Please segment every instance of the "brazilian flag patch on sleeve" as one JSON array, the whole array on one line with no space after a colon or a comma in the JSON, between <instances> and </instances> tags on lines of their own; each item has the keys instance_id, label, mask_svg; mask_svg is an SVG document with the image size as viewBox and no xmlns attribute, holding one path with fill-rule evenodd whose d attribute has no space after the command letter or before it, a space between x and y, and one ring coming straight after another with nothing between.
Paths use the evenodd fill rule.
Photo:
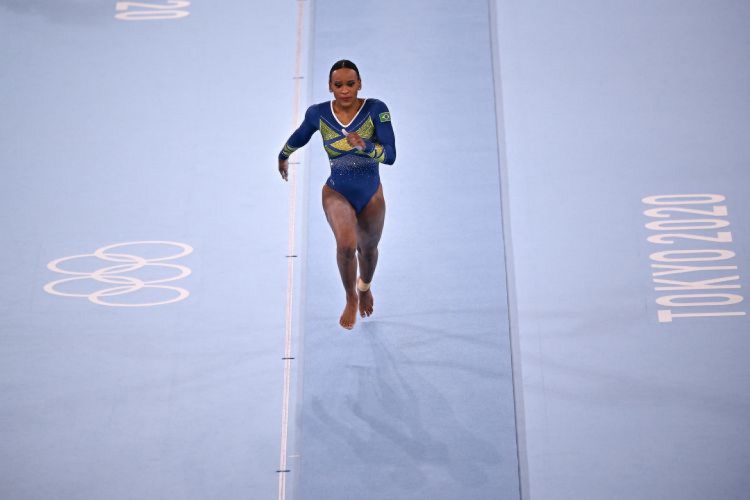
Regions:
<instances>
[{"instance_id":1,"label":"brazilian flag patch on sleeve","mask_svg":"<svg viewBox=\"0 0 750 500\"><path fill-rule=\"evenodd\" d=\"M379 114L379 119L381 123L388 122L392 121L391 120L391 116L389 112L384 112Z\"/></svg>"}]
</instances>

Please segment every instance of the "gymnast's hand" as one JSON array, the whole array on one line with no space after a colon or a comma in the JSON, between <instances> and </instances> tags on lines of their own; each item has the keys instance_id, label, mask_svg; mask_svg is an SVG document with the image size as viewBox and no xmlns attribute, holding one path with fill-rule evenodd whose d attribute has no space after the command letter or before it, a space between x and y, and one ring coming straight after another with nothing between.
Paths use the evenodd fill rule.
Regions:
<instances>
[{"instance_id":1,"label":"gymnast's hand","mask_svg":"<svg viewBox=\"0 0 750 500\"><path fill-rule=\"evenodd\" d=\"M288 159L279 159L278 162L278 166L279 172L283 180L287 181L288 179Z\"/></svg>"},{"instance_id":2,"label":"gymnast's hand","mask_svg":"<svg viewBox=\"0 0 750 500\"><path fill-rule=\"evenodd\" d=\"M342 129L342 133L346 136L347 142L353 147L359 150L364 150L365 146L366 146L364 140L355 132L348 132L344 129Z\"/></svg>"}]
</instances>

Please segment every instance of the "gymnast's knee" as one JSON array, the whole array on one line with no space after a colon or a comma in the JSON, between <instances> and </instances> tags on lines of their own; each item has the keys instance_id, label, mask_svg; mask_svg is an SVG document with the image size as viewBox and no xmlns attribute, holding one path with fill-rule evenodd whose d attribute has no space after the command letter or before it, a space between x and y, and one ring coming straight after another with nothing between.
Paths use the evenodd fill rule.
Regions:
<instances>
[{"instance_id":1,"label":"gymnast's knee","mask_svg":"<svg viewBox=\"0 0 750 500\"><path fill-rule=\"evenodd\" d=\"M377 257L378 251L377 246L358 246L357 249L360 256L361 257L367 260L370 260Z\"/></svg>"},{"instance_id":2,"label":"gymnast's knee","mask_svg":"<svg viewBox=\"0 0 750 500\"><path fill-rule=\"evenodd\" d=\"M337 243L337 257L342 258L349 260L350 259L354 259L356 255L356 245L347 243Z\"/></svg>"}]
</instances>

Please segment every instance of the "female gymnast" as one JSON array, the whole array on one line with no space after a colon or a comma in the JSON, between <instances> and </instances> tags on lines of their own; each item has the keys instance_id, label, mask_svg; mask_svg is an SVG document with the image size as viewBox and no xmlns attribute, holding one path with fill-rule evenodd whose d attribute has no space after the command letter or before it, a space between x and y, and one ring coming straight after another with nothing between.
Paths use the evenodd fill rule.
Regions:
<instances>
[{"instance_id":1,"label":"female gymnast","mask_svg":"<svg viewBox=\"0 0 750 500\"><path fill-rule=\"evenodd\" d=\"M346 305L339 322L343 328L352 329L356 321L357 308L362 317L372 315L374 302L370 287L378 259L378 245L383 229L385 213L385 202L379 176L379 163L393 164L396 158L395 141L389 110L381 100L357 98L362 85L358 69L352 61L340 60L333 65L329 73L329 90L335 99L310 106L301 125L291 136L279 155L278 167L283 180L288 178L288 158L297 149L305 145L316 130L320 130L324 148L329 158L331 173L323 187L322 202L326 217L335 237L337 246L337 262L346 296ZM359 278L357 278L357 262L359 266Z\"/></svg>"}]
</instances>

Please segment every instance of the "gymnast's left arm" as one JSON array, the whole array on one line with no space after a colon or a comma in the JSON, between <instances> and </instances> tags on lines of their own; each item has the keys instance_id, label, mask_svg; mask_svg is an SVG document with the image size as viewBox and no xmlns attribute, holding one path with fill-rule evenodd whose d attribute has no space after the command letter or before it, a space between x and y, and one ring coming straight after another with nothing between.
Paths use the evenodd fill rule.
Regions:
<instances>
[{"instance_id":1,"label":"gymnast's left arm","mask_svg":"<svg viewBox=\"0 0 750 500\"><path fill-rule=\"evenodd\" d=\"M362 152L363 153L381 163L391 165L395 162L396 156L395 137L392 125L390 113L385 103L378 101L376 105L373 109L373 120L375 124L375 134L377 141L364 140L365 146Z\"/></svg>"}]
</instances>

